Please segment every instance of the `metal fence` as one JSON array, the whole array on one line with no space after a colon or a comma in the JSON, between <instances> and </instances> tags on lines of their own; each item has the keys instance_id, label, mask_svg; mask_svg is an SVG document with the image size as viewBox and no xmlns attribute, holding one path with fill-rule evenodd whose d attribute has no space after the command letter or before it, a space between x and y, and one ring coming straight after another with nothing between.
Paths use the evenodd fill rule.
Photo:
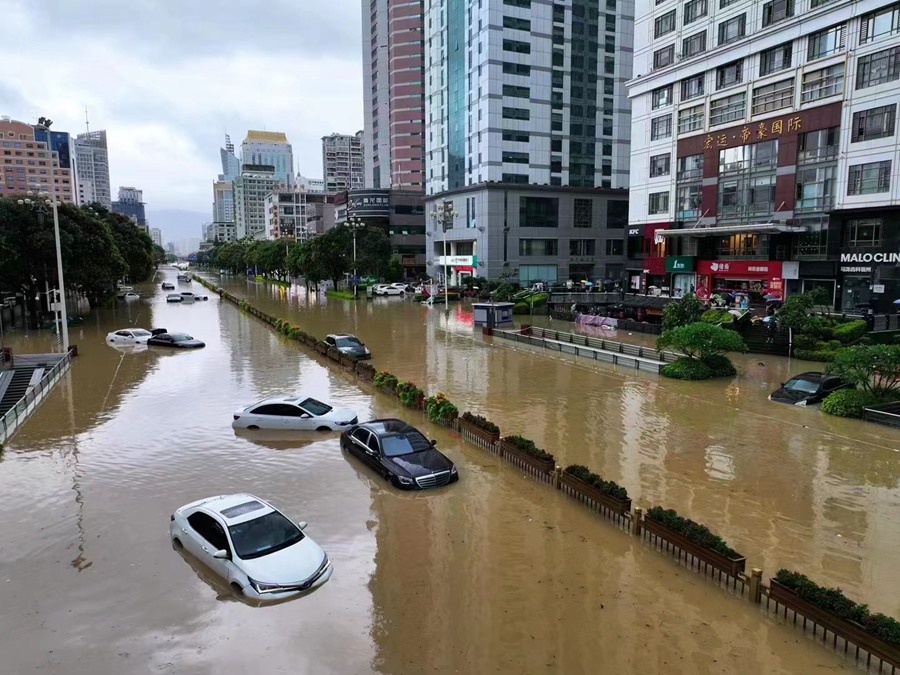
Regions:
<instances>
[{"instance_id":1,"label":"metal fence","mask_svg":"<svg viewBox=\"0 0 900 675\"><path fill-rule=\"evenodd\" d=\"M51 368L45 371L41 380L33 387L0 419L0 443L6 443L9 439L36 409L41 402L70 367L73 352L68 352Z\"/></svg>"}]
</instances>

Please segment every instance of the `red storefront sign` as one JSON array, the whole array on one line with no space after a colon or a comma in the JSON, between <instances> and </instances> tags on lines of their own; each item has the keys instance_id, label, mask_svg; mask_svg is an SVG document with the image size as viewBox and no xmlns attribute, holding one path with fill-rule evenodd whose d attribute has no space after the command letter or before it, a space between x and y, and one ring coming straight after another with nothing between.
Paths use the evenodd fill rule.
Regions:
<instances>
[{"instance_id":1,"label":"red storefront sign","mask_svg":"<svg viewBox=\"0 0 900 675\"><path fill-rule=\"evenodd\" d=\"M751 282L747 291L758 292L776 299L784 299L784 284L782 276L782 263L778 261L698 261L697 266L697 296L704 300L708 300L717 288L731 288L729 281L747 281ZM736 289L742 291L742 286Z\"/></svg>"}]
</instances>

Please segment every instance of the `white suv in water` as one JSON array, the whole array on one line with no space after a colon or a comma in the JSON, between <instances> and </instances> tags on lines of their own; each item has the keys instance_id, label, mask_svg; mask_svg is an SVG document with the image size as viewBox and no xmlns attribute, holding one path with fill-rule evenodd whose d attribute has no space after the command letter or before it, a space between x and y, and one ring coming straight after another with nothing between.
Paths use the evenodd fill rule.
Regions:
<instances>
[{"instance_id":1,"label":"white suv in water","mask_svg":"<svg viewBox=\"0 0 900 675\"><path fill-rule=\"evenodd\" d=\"M272 601L291 597L311 590L325 583L331 576L333 568L323 549L304 533L307 522L294 523L272 505L250 494L236 494L212 497L193 502L177 509L171 517L170 534L174 548L182 547L220 576L237 594L261 601Z\"/></svg>"}]
</instances>

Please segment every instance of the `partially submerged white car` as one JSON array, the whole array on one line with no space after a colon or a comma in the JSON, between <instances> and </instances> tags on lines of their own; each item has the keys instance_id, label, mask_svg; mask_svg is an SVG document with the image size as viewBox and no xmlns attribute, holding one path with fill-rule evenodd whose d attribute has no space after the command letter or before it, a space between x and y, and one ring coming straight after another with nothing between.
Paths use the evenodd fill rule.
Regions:
<instances>
[{"instance_id":1,"label":"partially submerged white car","mask_svg":"<svg viewBox=\"0 0 900 675\"><path fill-rule=\"evenodd\" d=\"M147 341L154 334L150 331L139 328L134 328L130 329L122 329L108 333L106 337L106 341L111 344L120 345L129 345L142 344L146 345Z\"/></svg>"},{"instance_id":2,"label":"partially submerged white car","mask_svg":"<svg viewBox=\"0 0 900 675\"><path fill-rule=\"evenodd\" d=\"M352 410L345 408L335 408L313 398L298 396L283 396L263 400L235 411L233 415L232 427L236 429L305 430L327 431L340 430L358 422L357 414Z\"/></svg>"},{"instance_id":3,"label":"partially submerged white car","mask_svg":"<svg viewBox=\"0 0 900 675\"><path fill-rule=\"evenodd\" d=\"M373 287L373 294L381 296L403 296L405 293L405 287L395 284L380 284Z\"/></svg>"},{"instance_id":4,"label":"partially submerged white car","mask_svg":"<svg viewBox=\"0 0 900 675\"><path fill-rule=\"evenodd\" d=\"M182 548L198 559L224 580L236 594L260 601L274 601L302 594L322 585L332 576L333 568L324 550L304 533L307 522L294 523L272 505L251 494L243 493L211 497L190 503L176 510L171 517L170 534L174 548Z\"/></svg>"}]
</instances>

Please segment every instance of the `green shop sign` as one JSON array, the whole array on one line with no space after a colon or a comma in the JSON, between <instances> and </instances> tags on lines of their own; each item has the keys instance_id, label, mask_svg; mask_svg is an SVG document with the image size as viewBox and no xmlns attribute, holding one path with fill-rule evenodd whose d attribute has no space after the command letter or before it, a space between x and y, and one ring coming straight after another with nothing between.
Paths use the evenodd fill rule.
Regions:
<instances>
[{"instance_id":1,"label":"green shop sign","mask_svg":"<svg viewBox=\"0 0 900 675\"><path fill-rule=\"evenodd\" d=\"M695 260L693 256L668 257L666 260L666 271L671 273L686 272L693 272Z\"/></svg>"}]
</instances>

